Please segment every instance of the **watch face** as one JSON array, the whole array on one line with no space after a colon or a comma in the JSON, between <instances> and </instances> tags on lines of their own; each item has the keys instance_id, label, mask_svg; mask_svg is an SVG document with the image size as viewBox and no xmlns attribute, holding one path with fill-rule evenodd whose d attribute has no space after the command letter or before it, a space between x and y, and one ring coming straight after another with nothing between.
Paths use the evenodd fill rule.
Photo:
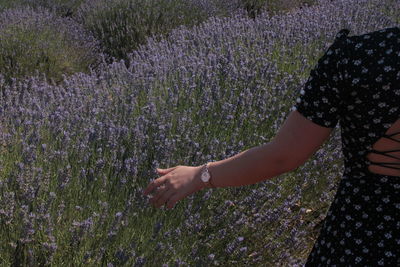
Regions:
<instances>
[{"instance_id":1,"label":"watch face","mask_svg":"<svg viewBox=\"0 0 400 267\"><path fill-rule=\"evenodd\" d=\"M210 176L207 172L203 172L205 173L202 173L201 178L203 182L207 182L209 180Z\"/></svg>"}]
</instances>

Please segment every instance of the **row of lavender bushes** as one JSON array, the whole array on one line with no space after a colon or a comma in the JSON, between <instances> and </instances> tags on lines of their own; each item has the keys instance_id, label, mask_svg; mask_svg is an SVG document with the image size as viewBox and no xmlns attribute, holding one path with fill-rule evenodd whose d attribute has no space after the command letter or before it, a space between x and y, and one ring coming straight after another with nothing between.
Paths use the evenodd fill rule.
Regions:
<instances>
[{"instance_id":1,"label":"row of lavender bushes","mask_svg":"<svg viewBox=\"0 0 400 267\"><path fill-rule=\"evenodd\" d=\"M62 80L61 74L68 75L79 72L90 73L90 69L95 69L103 57L109 64L114 56L117 59L126 59L127 53L137 48L138 44L144 44L147 36L161 34L181 24L198 23L206 19L206 12L211 9L201 9L198 4L194 9L194 3L180 0L147 1L129 0L116 0L112 1L98 0L56 0L16 0L11 1L3 0L0 4L0 55L0 70L9 85L13 79L21 79L33 74L37 71L45 74L49 81L54 80L58 85ZM206 7L213 7L209 3Z\"/></svg>"},{"instance_id":2,"label":"row of lavender bushes","mask_svg":"<svg viewBox=\"0 0 400 267\"><path fill-rule=\"evenodd\" d=\"M0 97L0 265L46 266L50 265L165 266L245 266L301 265L305 260L318 233L318 223L324 218L343 170L339 131L335 130L331 138L306 164L294 171L261 183L244 187L203 190L183 200L172 210L155 210L140 193L148 183L157 176L155 169L183 165L197 166L206 162L224 159L251 147L260 145L272 139L286 118L311 68L333 40L335 33L344 28L351 30L351 34L359 34L395 25L398 21L387 7L391 1L366 0L346 1L326 1L283 15L271 16L263 12L254 20L238 12L234 17L211 17L203 24L190 28L182 26L172 32L165 38L150 38L129 56L129 65L123 60L101 65L96 72L63 75L63 81L57 85L35 76L7 85L3 74L0 81L3 90Z\"/></svg>"},{"instance_id":3,"label":"row of lavender bushes","mask_svg":"<svg viewBox=\"0 0 400 267\"><path fill-rule=\"evenodd\" d=\"M181 25L191 27L200 23L213 16L229 16L238 10L247 10L251 16L267 8L275 11L279 6L283 9L287 8L289 2L303 3L303 1L295 0L237 0L231 1L227 4L220 0L189 1L185 0L151 0L147 1L135 0L30 0L1 0L0 7L0 71L9 85L13 79L21 79L36 73L45 73L48 80L59 84L62 80L61 74L68 75L79 72L90 73L90 69L96 69L102 58L109 64L115 59L119 60L124 59L128 67L130 63L127 55L141 45L145 45L147 37L151 36L160 38L168 35L170 31Z\"/></svg>"},{"instance_id":4,"label":"row of lavender bushes","mask_svg":"<svg viewBox=\"0 0 400 267\"><path fill-rule=\"evenodd\" d=\"M4 76L6 84L11 84L12 79L20 79L35 74L36 71L43 73L57 83L62 82L62 74L69 75L79 72L90 72L90 69L96 69L100 63L101 55L100 42L96 40L92 34L86 30L79 24L71 19L59 17L47 9L40 7L35 9L29 7L23 8L7 9L0 14L0 72Z\"/></svg>"}]
</instances>

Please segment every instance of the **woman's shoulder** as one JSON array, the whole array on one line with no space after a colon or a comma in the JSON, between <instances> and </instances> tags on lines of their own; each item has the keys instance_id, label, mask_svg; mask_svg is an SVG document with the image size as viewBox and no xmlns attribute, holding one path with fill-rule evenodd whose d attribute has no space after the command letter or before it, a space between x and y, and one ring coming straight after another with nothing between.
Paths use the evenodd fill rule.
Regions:
<instances>
[{"instance_id":1,"label":"woman's shoulder","mask_svg":"<svg viewBox=\"0 0 400 267\"><path fill-rule=\"evenodd\" d=\"M342 29L336 34L335 47L340 53L342 60L346 64L353 59L358 59L362 58L368 60L376 60L376 55L381 55L389 57L395 54L400 56L400 27L390 27L368 32L361 34L352 35L349 29Z\"/></svg>"},{"instance_id":2,"label":"woman's shoulder","mask_svg":"<svg viewBox=\"0 0 400 267\"><path fill-rule=\"evenodd\" d=\"M387 27L389 28L378 29L380 30L370 31L362 34L350 35L349 36L350 31L347 29L343 29L338 32L336 36L336 38L341 39L346 39L346 43L373 42L371 43L387 40L393 40L399 43L400 43L400 28L398 27Z\"/></svg>"}]
</instances>

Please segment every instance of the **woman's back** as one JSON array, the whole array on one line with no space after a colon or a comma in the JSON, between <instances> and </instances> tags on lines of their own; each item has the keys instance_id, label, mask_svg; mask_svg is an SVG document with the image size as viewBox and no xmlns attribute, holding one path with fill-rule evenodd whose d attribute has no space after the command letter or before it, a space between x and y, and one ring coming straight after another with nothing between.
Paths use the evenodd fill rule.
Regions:
<instances>
[{"instance_id":1,"label":"woman's back","mask_svg":"<svg viewBox=\"0 0 400 267\"><path fill-rule=\"evenodd\" d=\"M311 72L310 77L300 94L295 109L313 122L325 127L333 127L340 122L345 171L333 202L329 210L320 234L307 261L306 266L319 263L323 265L396 266L400 263L400 29L395 27L356 36L347 36L349 30L343 30L339 32L335 41Z\"/></svg>"}]
</instances>

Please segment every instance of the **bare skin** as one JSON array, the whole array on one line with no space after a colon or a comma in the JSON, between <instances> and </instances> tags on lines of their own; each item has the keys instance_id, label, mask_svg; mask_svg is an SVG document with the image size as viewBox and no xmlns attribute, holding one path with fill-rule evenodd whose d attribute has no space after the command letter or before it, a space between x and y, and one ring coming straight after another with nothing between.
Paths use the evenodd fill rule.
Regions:
<instances>
[{"instance_id":1,"label":"bare skin","mask_svg":"<svg viewBox=\"0 0 400 267\"><path fill-rule=\"evenodd\" d=\"M229 158L223 160L209 163L209 169L211 176L212 184L216 187L241 186L257 183L280 175L293 170L307 161L329 137L334 128L323 127L316 124L307 119L297 111L292 111L279 131L272 141L266 144L246 150ZM153 194L153 196L150 200L154 207L158 208L164 205L169 209L173 208L178 201L206 187L200 178L202 166L176 166L171 168L158 170L160 177L152 181L143 192L144 195Z\"/></svg>"},{"instance_id":2,"label":"bare skin","mask_svg":"<svg viewBox=\"0 0 400 267\"><path fill-rule=\"evenodd\" d=\"M372 148L379 151L396 150L400 150L400 143L390 139L382 137L375 143ZM367 167L369 171L374 173L392 176L400 176L400 170L392 169L377 165L371 164ZM390 157L372 152L367 154L367 158L371 161L377 162L394 163L400 163L400 160ZM400 132L400 119L398 119L387 131L385 134L389 135ZM388 152L387 154L391 155L395 157L400 158L400 151L396 152ZM395 134L392 138L400 141L400 134ZM400 167L400 165L390 165L396 167Z\"/></svg>"}]
</instances>

